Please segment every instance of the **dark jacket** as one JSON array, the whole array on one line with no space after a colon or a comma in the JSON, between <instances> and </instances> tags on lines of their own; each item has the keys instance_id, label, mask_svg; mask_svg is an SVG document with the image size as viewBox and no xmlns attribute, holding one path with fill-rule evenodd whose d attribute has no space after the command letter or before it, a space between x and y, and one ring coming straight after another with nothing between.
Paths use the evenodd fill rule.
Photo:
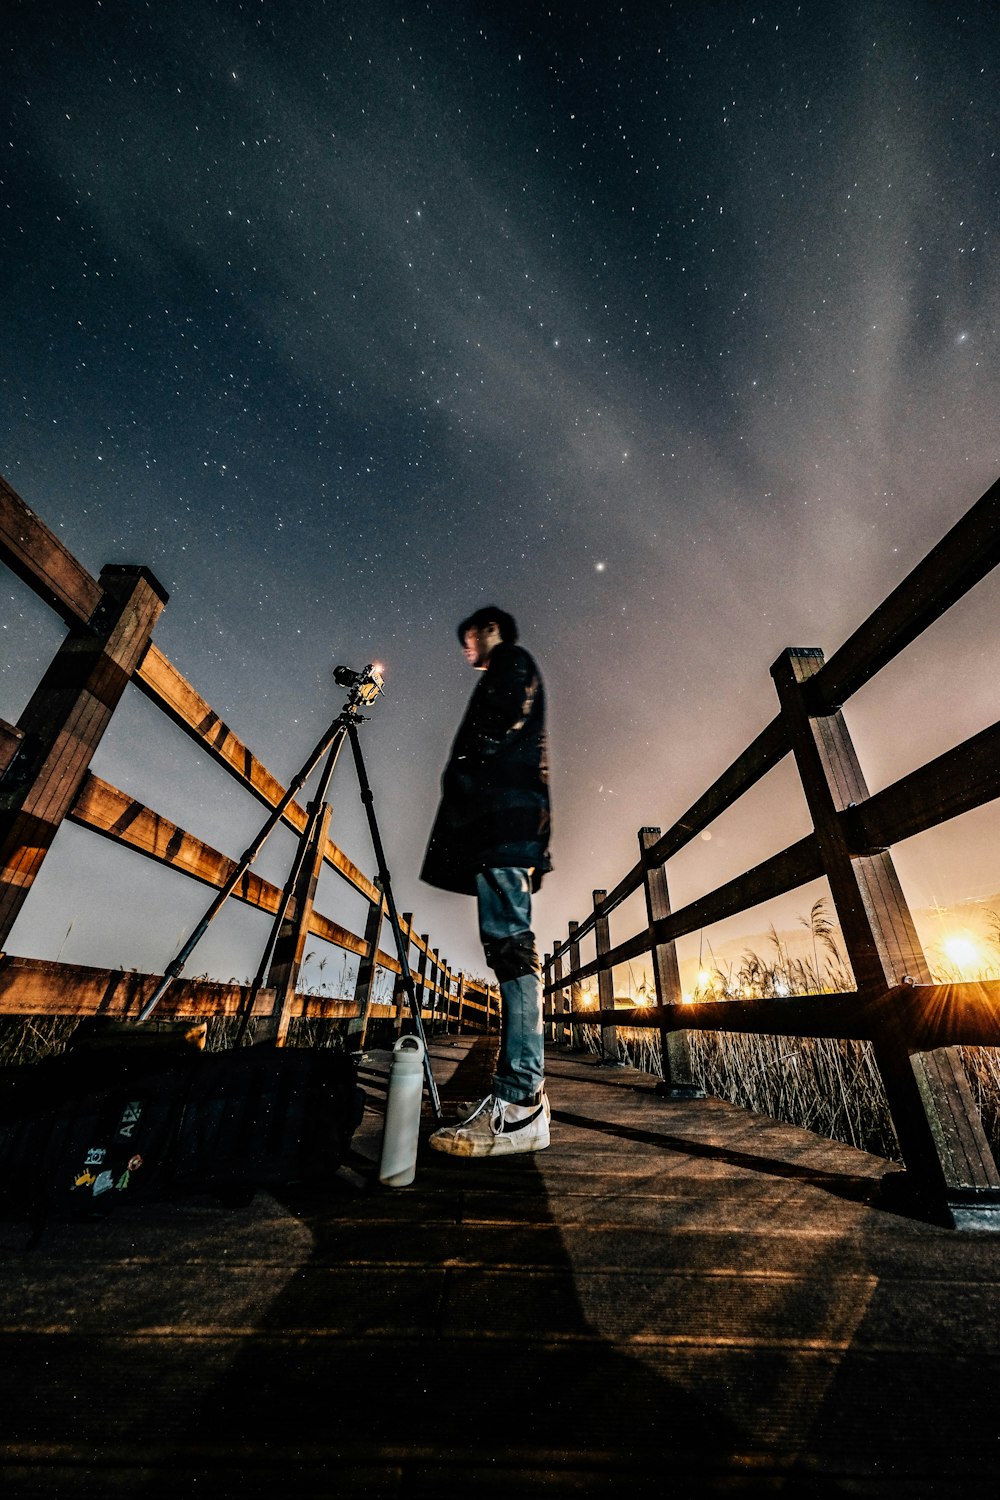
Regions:
<instances>
[{"instance_id":1,"label":"dark jacket","mask_svg":"<svg viewBox=\"0 0 1000 1500\"><path fill-rule=\"evenodd\" d=\"M537 892L543 875L552 868L548 852L550 813L544 713L544 690L538 669L530 654L518 645L501 643L494 648L458 731L442 781L442 800L433 826L420 878L429 884L465 894L475 894L475 874L487 868L533 867L533 887Z\"/></svg>"}]
</instances>

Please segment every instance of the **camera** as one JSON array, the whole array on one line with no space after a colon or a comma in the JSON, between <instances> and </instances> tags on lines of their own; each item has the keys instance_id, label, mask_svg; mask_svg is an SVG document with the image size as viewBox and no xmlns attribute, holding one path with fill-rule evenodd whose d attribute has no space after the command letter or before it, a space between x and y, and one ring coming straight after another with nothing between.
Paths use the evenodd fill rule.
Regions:
<instances>
[{"instance_id":1,"label":"camera","mask_svg":"<svg viewBox=\"0 0 1000 1500\"><path fill-rule=\"evenodd\" d=\"M333 675L338 686L350 689L349 702L351 706L371 705L383 690L383 679L381 663L369 663L361 672L342 665L335 666Z\"/></svg>"}]
</instances>

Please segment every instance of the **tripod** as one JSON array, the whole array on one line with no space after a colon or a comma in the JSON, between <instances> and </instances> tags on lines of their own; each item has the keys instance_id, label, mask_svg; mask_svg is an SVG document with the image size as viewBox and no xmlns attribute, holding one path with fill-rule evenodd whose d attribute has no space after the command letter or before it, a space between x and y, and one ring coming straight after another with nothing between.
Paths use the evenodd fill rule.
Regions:
<instances>
[{"instance_id":1,"label":"tripod","mask_svg":"<svg viewBox=\"0 0 1000 1500\"><path fill-rule=\"evenodd\" d=\"M350 742L378 869L378 878L393 935L402 980L417 1035L424 1044L424 1078L436 1121L443 1119L438 1092L431 1069L417 996L402 934L374 806L374 796L367 775L358 734L358 724L367 720L359 708L373 703L383 688L380 670L370 663L362 673L339 665L333 674L337 684L351 688L348 698L286 790L193 931L166 968L162 978L137 1017L141 1022L149 1018L175 978L179 977L198 943L257 857L263 845L324 755L328 755L297 850L242 1018L237 1040L242 1039L256 995L262 987L289 903L320 820L333 774L345 739Z\"/></svg>"}]
</instances>

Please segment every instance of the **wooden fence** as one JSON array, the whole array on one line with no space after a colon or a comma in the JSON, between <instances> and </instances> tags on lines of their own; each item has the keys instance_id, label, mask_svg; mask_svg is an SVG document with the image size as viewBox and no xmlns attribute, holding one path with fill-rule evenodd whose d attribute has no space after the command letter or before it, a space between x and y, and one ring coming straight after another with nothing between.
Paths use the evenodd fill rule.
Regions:
<instances>
[{"instance_id":1,"label":"wooden fence","mask_svg":"<svg viewBox=\"0 0 1000 1500\"><path fill-rule=\"evenodd\" d=\"M135 1016L160 977L12 956L2 951L61 824L65 819L217 891L228 881L238 863L94 774L89 763L130 681L230 776L270 810L277 806L286 790L156 646L151 635L168 597L153 575L143 567L108 565L95 580L9 486L0 478L0 559L62 618L69 631L15 727L0 719L0 1014ZM256 1035L283 1044L293 1018L344 1019L355 1045L362 1045L370 1018L393 1015L401 1026L406 1002L397 983L391 1005L372 1000L377 968L399 976L399 959L379 947L387 907L382 892L329 837L324 823L311 868L291 896L249 870L233 897L273 918L283 908L283 923L264 986L252 1000ZM412 913L403 913L401 923L423 1016L433 1027L484 1030L498 1023L496 990L452 968L426 933L417 933ZM298 991L306 937L311 934L359 958L353 996L335 1000ZM178 978L163 999L157 1014L174 1017L240 1014L250 999L249 987ZM351 932L313 907L316 882L324 864L369 902L364 935ZM307 810L293 799L282 821L298 836L306 826Z\"/></svg>"},{"instance_id":2,"label":"wooden fence","mask_svg":"<svg viewBox=\"0 0 1000 1500\"><path fill-rule=\"evenodd\" d=\"M617 1026L659 1028L665 1091L693 1092L687 1032L696 1030L866 1040L874 1050L909 1180L955 1226L1000 1229L1000 1178L956 1046L1000 1046L1000 981L935 985L892 862L890 846L1000 797L1000 722L870 796L841 708L845 702L988 574L1000 560L1000 484L996 483L828 661L817 648L788 648L771 668L779 706L777 714L740 756L666 832L650 827L639 830L639 859L612 891L596 890L592 909L546 957L548 1019L568 1041L574 1022L600 1025L606 1059L618 1057ZM852 992L683 1004L675 941L822 877L827 878L857 988ZM814 831L760 864L674 913L669 902L666 863L790 753L795 761ZM644 955L651 956L657 1004L645 1009L614 1008L613 967ZM647 926L622 942L611 943L609 917L640 887L645 891ZM581 985L597 975L599 1010L581 1007ZM581 961L581 943L593 935L595 957Z\"/></svg>"}]
</instances>

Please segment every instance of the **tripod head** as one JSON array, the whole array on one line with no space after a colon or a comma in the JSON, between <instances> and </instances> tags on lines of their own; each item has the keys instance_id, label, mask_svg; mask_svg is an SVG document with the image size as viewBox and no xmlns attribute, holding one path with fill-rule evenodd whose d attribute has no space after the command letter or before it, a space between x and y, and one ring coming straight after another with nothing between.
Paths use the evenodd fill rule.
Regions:
<instances>
[{"instance_id":1,"label":"tripod head","mask_svg":"<svg viewBox=\"0 0 1000 1500\"><path fill-rule=\"evenodd\" d=\"M343 665L336 666L333 673L334 681L340 686L350 689L344 712L353 717L357 717L356 709L373 704L378 696L382 694L384 682L381 663L370 663L360 672Z\"/></svg>"}]
</instances>

